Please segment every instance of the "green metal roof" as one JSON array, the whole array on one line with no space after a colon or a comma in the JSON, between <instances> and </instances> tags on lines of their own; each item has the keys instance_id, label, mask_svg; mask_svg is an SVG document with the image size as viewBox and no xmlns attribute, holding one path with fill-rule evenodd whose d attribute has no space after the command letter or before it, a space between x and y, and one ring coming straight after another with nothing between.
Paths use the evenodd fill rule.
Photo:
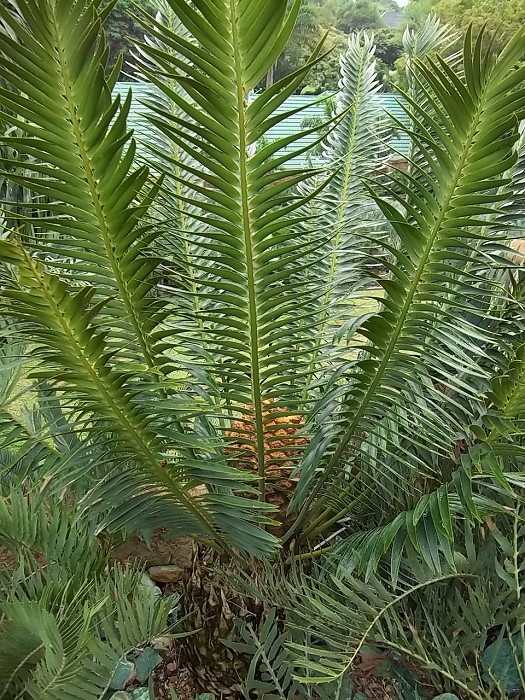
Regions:
<instances>
[{"instance_id":1,"label":"green metal roof","mask_svg":"<svg viewBox=\"0 0 525 700\"><path fill-rule=\"evenodd\" d=\"M277 112L282 113L302 107L306 108L297 114L288 117L267 132L266 137L270 141L297 133L302 130L302 122L307 118L319 118L325 121L326 117L323 103L319 101L319 96L303 95L291 95L279 108ZM164 138L160 133L150 125L144 115L145 109L140 101L148 100L152 93L152 86L146 83L136 82L121 82L116 85L115 91L125 97L130 89L132 90L132 101L129 118L129 126L133 131L138 143L138 153L141 154L141 141L149 140L154 135L161 143ZM383 111L406 123L407 118L399 102L399 97L391 93L378 93L376 97ZM394 126L390 139L390 147L402 156L408 155L409 149L409 137ZM289 148L299 149L314 143L317 135L312 134L298 140ZM287 162L287 167L300 167L305 165L308 153L306 153ZM323 161L317 158L319 164Z\"/></svg>"}]
</instances>

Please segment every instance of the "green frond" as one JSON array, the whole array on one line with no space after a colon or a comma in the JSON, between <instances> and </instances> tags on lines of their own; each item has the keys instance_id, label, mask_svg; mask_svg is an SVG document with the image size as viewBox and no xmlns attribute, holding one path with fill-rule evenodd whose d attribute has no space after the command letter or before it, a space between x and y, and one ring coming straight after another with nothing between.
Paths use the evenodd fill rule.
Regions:
<instances>
[{"instance_id":1,"label":"green frond","mask_svg":"<svg viewBox=\"0 0 525 700\"><path fill-rule=\"evenodd\" d=\"M25 343L11 336L12 329L9 329L9 324L4 321L0 321L0 407L2 411L8 411L13 409L22 396L27 390L27 386L21 386L21 380L28 362L27 353L27 347Z\"/></svg>"},{"instance_id":2,"label":"green frond","mask_svg":"<svg viewBox=\"0 0 525 700\"><path fill-rule=\"evenodd\" d=\"M104 553L95 546L93 537L87 530L73 521L73 515L56 508L51 512L42 495L25 488L23 492L18 486L7 491L2 490L2 499L0 499L0 547L11 552L14 557L18 558L22 579L29 574L41 580L41 576L48 576L50 581L60 582L61 575L66 581L88 580L90 576L100 574L105 566ZM45 572L41 574L38 556L55 568L51 573ZM1 575L2 584L6 585L12 572L3 568ZM34 582L30 580L29 585L34 586Z\"/></svg>"},{"instance_id":3,"label":"green frond","mask_svg":"<svg viewBox=\"0 0 525 700\"><path fill-rule=\"evenodd\" d=\"M511 201L507 202L503 205L501 214L498 220L507 224L511 227L510 233L510 237L515 238L522 238L525 228L525 124L520 123L520 139L517 145L518 160L513 169L512 174L512 181L513 197Z\"/></svg>"},{"instance_id":4,"label":"green frond","mask_svg":"<svg viewBox=\"0 0 525 700\"><path fill-rule=\"evenodd\" d=\"M366 264L369 260L370 241L359 234L365 231L376 240L376 246L384 235L385 222L366 192L365 180L378 173L386 164L387 152L385 144L387 124L381 113L377 98L380 86L376 69L374 36L359 31L349 36L347 49L340 57L341 74L336 110L341 117L327 136L324 148L327 167L334 174L315 202L317 206L315 229L333 232L325 246L325 257L318 265L324 266L324 306L329 309L319 330L320 335L328 326L339 325L348 318L348 297L354 287L365 285L367 281Z\"/></svg>"},{"instance_id":5,"label":"green frond","mask_svg":"<svg viewBox=\"0 0 525 700\"><path fill-rule=\"evenodd\" d=\"M145 116L151 120L149 136L142 145L146 154L145 159L153 172L163 172L165 179L158 196L149 213L160 233L151 246L162 261L159 272L163 282L163 294L175 299L182 322L187 324L189 319L198 324L197 315L203 303L199 297L196 279L198 271L194 266L203 252L199 245L199 232L207 229L205 222L198 222L193 215L198 213L197 209L186 201L193 191L185 184L188 178L198 182L200 177L182 169L179 163L183 160L189 168L196 168L197 164L177 143L166 136L166 124L155 119L156 115L166 115L183 121L189 119L169 96L170 91L188 97L173 75L166 76L165 72L179 65L188 68L188 61L177 49L177 41L181 39L191 44L192 37L166 0L159 0L155 5L157 12L153 20L144 9L136 8L139 14L149 25L144 39L145 45L137 45L135 58L138 70L147 81L148 88L142 109ZM159 83L164 86L164 91L158 88ZM184 294L177 293L182 286Z\"/></svg>"},{"instance_id":6,"label":"green frond","mask_svg":"<svg viewBox=\"0 0 525 700\"><path fill-rule=\"evenodd\" d=\"M141 519L150 523L156 496L162 493L162 515L173 529L213 540L226 549L231 541L255 554L267 554L275 548L275 539L250 523L265 523L268 507L232 494L248 492L245 476L224 465L217 440L204 441L192 431L191 420L202 411L194 403L189 411L187 399L175 390L174 372L182 370L166 354L173 351L172 330L166 320L167 300L153 293L159 259L147 253L161 229L144 219L161 184L149 186L147 168L134 169L135 145L126 128L131 96L122 104L110 97L115 75L104 77L108 51L96 5L86 0L70 3L62 0L22 0L19 19L4 7L0 14L15 36L0 36L9 87L0 89L0 102L10 110L10 119L25 135L8 138L22 154L34 156L24 176L10 175L11 179L49 200L34 206L39 215L37 233L1 242L1 255L5 268L3 304L17 331L32 329L37 345L33 352L39 363L33 374L50 382L59 393L77 431L92 446L85 467L99 476L99 483L115 487L105 499L107 521L118 527L141 527ZM229 97L244 111L234 80L254 80L259 74L258 62L265 53L248 48L244 57L238 38ZM275 38L272 51L280 52L297 12L297 6L285 22L281 9L269 23ZM177 9L190 31L203 26L197 11ZM213 30L207 46L217 51L216 61L222 61L224 42ZM195 77L178 80L193 100ZM115 472L131 476L122 489L116 487ZM238 18L244 32L253 18L249 12ZM196 498L193 488L207 482L209 491ZM220 500L214 491L226 487L229 495ZM245 399L262 414L260 395L258 401ZM249 221L242 207L238 211L240 223ZM251 355L259 361L253 337ZM247 193L247 178L238 192ZM265 371L259 362L254 372Z\"/></svg>"},{"instance_id":7,"label":"green frond","mask_svg":"<svg viewBox=\"0 0 525 700\"><path fill-rule=\"evenodd\" d=\"M385 124L381 122L380 113L376 97L380 87L376 69L374 35L358 32L349 36L347 50L340 56L341 74L336 111L344 115L327 137L325 154L329 165L336 173L323 195L335 209L336 231L351 217L358 197L365 194L363 180L380 168L382 159L385 155L383 142Z\"/></svg>"},{"instance_id":8,"label":"green frond","mask_svg":"<svg viewBox=\"0 0 525 700\"><path fill-rule=\"evenodd\" d=\"M5 290L6 312L31 324L35 339L39 341L38 355L45 363L45 369L39 368L38 374L52 380L63 392L67 384L69 401L76 395L82 401L81 418L87 424L94 423L98 430L111 434L111 454L114 464L134 464L140 484L130 477L124 489L106 489L107 499L115 508L111 521L125 528L131 518L135 525L141 521L137 505L153 501L162 494L170 506L169 525L180 531L217 539L218 543L227 546L220 531L223 526L231 535L238 521L250 518L239 509L229 509L219 502L215 507L213 493L197 498L190 491L208 477L212 484L217 465L205 461L182 464L169 450L170 443L189 454L193 449L205 447L196 436L181 433L166 421L167 414L174 410L171 400L163 410L162 401L151 393L158 385L146 376L114 370L107 364L112 352L106 341L106 333L92 322L101 304L93 303L95 288L86 286L69 289L66 283L45 271L19 243L0 241L0 260L18 268L20 277L15 287ZM275 542L271 536L247 527L240 536L250 549L259 553ZM226 471L224 477L236 491L244 486ZM252 514L258 509L254 504L249 504ZM144 508L144 515L147 520L150 509ZM107 487L113 475L109 471Z\"/></svg>"},{"instance_id":9,"label":"green frond","mask_svg":"<svg viewBox=\"0 0 525 700\"><path fill-rule=\"evenodd\" d=\"M409 96L411 100L424 107L432 113L433 108L432 101L428 96L425 84L421 80L421 76L419 72L419 62L423 61L428 57L435 55L452 44L457 37L450 27L443 25L436 16L429 15L423 25L415 29L407 27L403 35L403 44L406 60L405 69ZM419 151L417 140L411 137L410 141L409 164L409 170L417 177L417 167L424 167L424 157ZM417 131L417 115L410 113L412 128ZM458 55L449 57L448 61L456 67L458 63Z\"/></svg>"},{"instance_id":10,"label":"green frond","mask_svg":"<svg viewBox=\"0 0 525 700\"><path fill-rule=\"evenodd\" d=\"M248 3L242 0L216 0L205 5L183 6L169 2L190 38L146 17L143 26L173 52L160 54L144 44L142 50L150 65L141 71L163 94L171 106L169 111L150 101L151 121L186 158L170 156L165 187L182 203L192 219L203 225L187 233L173 232L191 240L193 279L189 280L200 306L194 323L183 324L178 341L204 347L208 355L207 371L218 379L223 404L228 407L222 421L222 429L231 430L232 417L241 418L252 438L246 439L240 429L238 440L257 455L260 491L264 495L270 448L265 443L265 411L281 417L303 412L301 389L306 374L303 360L312 350L312 331L316 323L318 284L312 281L301 288L301 297L297 296L297 281L319 243L298 229L301 209L316 192L299 197L293 187L312 175L307 169L285 172L278 169L297 153L291 150L275 155L301 138L304 132L275 141L258 150L254 147L261 137L287 115L276 111L301 82L311 66L320 58L321 46L306 66L249 100L250 94L281 52L293 28L300 3L295 2L288 13L282 2ZM183 195L172 187L175 182L193 191Z\"/></svg>"},{"instance_id":11,"label":"green frond","mask_svg":"<svg viewBox=\"0 0 525 700\"><path fill-rule=\"evenodd\" d=\"M288 643L296 680L312 683L330 683L338 680L346 673L364 643L377 640L377 630L382 630L383 623L406 600L423 588L442 585L455 578L458 574L448 574L420 581L406 571L400 577L397 589L390 588L377 577L373 577L366 583L348 571L335 574L318 569L310 577L298 567L287 582L279 581L280 593L275 593L292 617L291 626L305 634L307 639L318 642L307 645L293 642Z\"/></svg>"},{"instance_id":12,"label":"green frond","mask_svg":"<svg viewBox=\"0 0 525 700\"><path fill-rule=\"evenodd\" d=\"M441 23L438 17L434 15L429 15L421 26L415 29L407 27L403 35L403 46L406 58L406 75L410 93L413 98L417 100L417 84L415 81L414 64L422 60L427 56L435 54L453 42L456 36L450 27Z\"/></svg>"},{"instance_id":13,"label":"green frond","mask_svg":"<svg viewBox=\"0 0 525 700\"><path fill-rule=\"evenodd\" d=\"M368 529L345 536L330 555L330 560L344 568L349 561L357 561L357 566L367 577L374 573L385 555L389 555L392 580L394 587L402 560L410 552L414 552L430 575L441 575L444 567L455 567L453 551L459 524L464 522L475 528L488 517L509 512L519 498L518 494L524 482L523 474L518 470L505 471L506 465L503 457L484 444L475 444L461 459L457 469L452 472L447 482L435 490L424 493L415 503L411 510L400 512L386 525L370 528L370 521L376 514L368 508L364 508L360 518L368 522ZM390 517L386 512L380 521ZM355 515L351 512L352 522Z\"/></svg>"},{"instance_id":14,"label":"green frond","mask_svg":"<svg viewBox=\"0 0 525 700\"><path fill-rule=\"evenodd\" d=\"M426 567L420 551L408 548L400 561L398 578L392 582L390 566L383 562L365 579L356 571L357 558L340 559L336 556L324 559L306 575L300 561L294 562L292 572L267 572L266 592L272 600L278 600L291 617L290 626L305 635L305 642L287 644L297 680L326 684L343 677L364 643L371 644L410 660L426 673L433 686L443 692L459 693L477 700L508 697L509 691L519 694L523 680L522 620L525 602L523 591L525 570L522 564L524 518L521 503L515 499L512 507L492 518L487 518L476 527L466 524L463 533L457 528L458 538L452 550L452 561L438 574Z\"/></svg>"},{"instance_id":15,"label":"green frond","mask_svg":"<svg viewBox=\"0 0 525 700\"><path fill-rule=\"evenodd\" d=\"M103 697L118 663L123 656L166 630L168 616L177 606L177 596L158 600L150 587L143 585L140 573L118 568L108 569L107 553L79 520L77 513L55 501L45 500L37 495L34 487L24 495L18 489L3 493L0 502L0 549L10 548L14 561L12 567L4 565L0 573L0 697L8 699L29 696L50 700L94 699Z\"/></svg>"},{"instance_id":16,"label":"green frond","mask_svg":"<svg viewBox=\"0 0 525 700\"><path fill-rule=\"evenodd\" d=\"M493 382L493 391L492 396L495 404L505 417L512 419L519 419L523 418L525 411L525 346L522 345L517 348L516 354L509 366L508 370L505 375L495 378Z\"/></svg>"},{"instance_id":17,"label":"green frond","mask_svg":"<svg viewBox=\"0 0 525 700\"><path fill-rule=\"evenodd\" d=\"M318 464L314 457L295 494L295 507L304 502L298 528L319 493L344 458L349 469L359 470L362 438L374 433L387 417L393 419L407 443L416 435L422 439L427 455L450 457L458 437L458 421L447 422L443 417L456 411L454 395L462 397L463 409L476 399L480 382L487 385L493 372L481 367L487 354L487 341L473 322L457 324L455 311L471 307L470 297L487 298L491 291L473 280L470 273L458 264L466 256L479 256L485 266L492 264L486 256L481 257L478 241L489 238L491 220L504 196L493 184L505 185L504 176L516 159L515 145L519 137L517 121L524 114L525 98L519 88L525 76L522 68L514 69L525 42L520 32L499 57L482 54L467 35L464 52L465 77L458 76L438 57L418 66L432 88L432 100L439 122L429 117L423 108L411 103L422 126L430 121L437 137L427 129L418 142L428 164L419 181L408 176L410 187L402 187L402 194L393 189L387 190L391 200L375 198L399 239L399 247L388 247L395 261L389 266L390 278L379 281L385 292L381 310L359 326L366 342L357 361L345 378L342 409L335 419L340 421L340 433L319 471L313 471ZM421 387L427 397L426 403L411 403L412 386ZM400 403L411 417L405 428L395 420ZM397 452L391 433L384 436L384 455ZM497 350L497 337L491 338ZM395 184L403 186L402 177ZM472 422L477 415L470 411Z\"/></svg>"},{"instance_id":18,"label":"green frond","mask_svg":"<svg viewBox=\"0 0 525 700\"><path fill-rule=\"evenodd\" d=\"M131 93L122 104L111 96L111 77L104 74L108 56L108 46L94 5L86 0L36 3L25 0L18 4L20 20L3 6L0 16L12 32L0 34L0 49L6 86L0 88L0 104L5 111L4 119L18 130L15 134L2 136L1 143L18 153L16 162L3 158L3 168L10 181L31 191L35 197L32 206L38 215L31 221L35 232L25 243L64 277L74 278L76 283L96 285L101 295L108 300L104 322L123 357L138 359L152 367L163 363L152 331L163 316L161 303L149 294L151 287L150 277L157 264L156 259L143 256L146 246L152 238L152 230L142 221L150 203L145 188L148 176L147 168L133 169L135 145L126 126L131 100ZM9 169L25 158L23 175ZM46 201L37 203L36 196L42 196Z\"/></svg>"},{"instance_id":19,"label":"green frond","mask_svg":"<svg viewBox=\"0 0 525 700\"><path fill-rule=\"evenodd\" d=\"M272 608L265 617L259 629L255 629L253 625L243 620L236 621L240 636L243 641L235 642L224 641L225 645L236 652L249 655L251 659L243 690L246 697L255 692L276 700L292 700L297 697L305 697L298 683L293 680L286 644L289 640L290 635L288 631L282 631L276 609Z\"/></svg>"}]
</instances>

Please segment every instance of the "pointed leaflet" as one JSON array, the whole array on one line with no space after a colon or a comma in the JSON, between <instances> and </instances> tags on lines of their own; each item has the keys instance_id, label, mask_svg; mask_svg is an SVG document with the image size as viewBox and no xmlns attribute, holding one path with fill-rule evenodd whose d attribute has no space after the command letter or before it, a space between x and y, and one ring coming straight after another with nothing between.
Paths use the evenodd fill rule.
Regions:
<instances>
[{"instance_id":1,"label":"pointed leaflet","mask_svg":"<svg viewBox=\"0 0 525 700\"><path fill-rule=\"evenodd\" d=\"M442 417L447 411L447 391L440 388L450 386L474 398L478 380L484 373L476 359L485 352L468 323L456 324L452 311L456 305L461 308L467 304L472 290L468 277L456 263L458 249L479 255L470 238L470 226L481 226L479 236L489 236L490 217L477 213L480 203L486 212L493 212L501 198L493 189L493 182L506 172L515 159L514 144L519 136L516 117L525 115L525 97L520 90L512 101L508 97L525 78L525 69L512 70L525 46L524 34L520 31L497 59L481 54L466 40L465 53L469 67L465 79L454 75L442 62L434 61L420 67L433 91L432 99L439 111L443 137L428 138L423 147L430 171L405 199L394 192L388 193L398 200L400 208L393 207L387 200L376 200L390 220L399 239L399 250L392 249L396 262L391 268L396 280L395 288L385 286L384 308L360 327L369 342L349 379L344 409L347 422L332 454L311 491L312 472L303 474L303 483L296 492L296 501L306 497L298 527L312 503L347 451L358 455L359 449L353 440L364 431L374 431L378 422L387 414L395 420L396 408L403 399L407 378L424 384L431 400L424 417L431 422L436 415L444 429L443 438L453 447L455 433L453 424L447 427ZM428 450L440 454L442 442L422 432ZM411 409L415 419L422 414L419 404ZM426 112L416 106L419 118L425 122ZM506 133L497 130L500 124L505 124ZM433 385L426 380L429 372L433 378ZM484 288L475 293L491 293ZM429 205L422 206L423 196Z\"/></svg>"},{"instance_id":2,"label":"pointed leaflet","mask_svg":"<svg viewBox=\"0 0 525 700\"><path fill-rule=\"evenodd\" d=\"M256 153L253 144L277 121L277 109L303 78L308 66L265 90L248 105L249 95L279 56L293 27L301 3L293 2L289 11L281 0L201 0L191 5L167 1L191 37L191 41L166 30L158 23L144 20L159 40L171 45L182 59L166 59L162 64L163 75L156 69L147 73L184 115L183 119L158 110L153 123L197 164L194 169L184 158L172 163L190 175L183 181L196 195L178 198L199 211L193 217L207 226L198 232L199 256L194 259L195 277L203 304L198 319L201 327L187 333L187 339L200 346L204 336L210 373L219 380L222 398L231 412L243 418L236 430L236 443L255 454L261 493L263 497L268 466L283 458L272 458L264 424L275 416L284 421L287 415L298 413L303 369L303 357L311 351L311 336L315 321L318 278L302 288L298 296L296 281L314 244L296 226L299 210L307 198L292 194L292 187L309 173L296 170L290 178L276 169L275 151L300 139L300 133L279 144L270 144ZM165 77L172 79L183 92L168 88ZM222 425L231 428L229 415L222 415ZM320 46L312 59L318 59Z\"/></svg>"}]
</instances>

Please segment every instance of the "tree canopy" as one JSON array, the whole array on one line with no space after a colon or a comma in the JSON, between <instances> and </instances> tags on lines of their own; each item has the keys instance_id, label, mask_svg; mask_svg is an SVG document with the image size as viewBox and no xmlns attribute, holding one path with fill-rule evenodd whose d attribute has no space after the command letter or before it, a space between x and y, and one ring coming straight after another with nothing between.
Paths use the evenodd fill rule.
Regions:
<instances>
[{"instance_id":1,"label":"tree canopy","mask_svg":"<svg viewBox=\"0 0 525 700\"><path fill-rule=\"evenodd\" d=\"M304 0L296 27L289 43L276 65L274 77L278 79L295 70L305 62L324 35L328 32L325 48L333 51L316 67L298 90L315 93L337 89L339 69L339 55L345 50L348 35L355 30L370 29L375 33L377 49L376 53L383 82L387 87L390 75L402 53L402 34L404 22L397 28L386 27L381 16L385 11L398 8L394 0ZM442 20L463 33L469 24L473 25L476 34L483 25L495 39L495 49L499 49L504 41L525 23L525 0L410 0L405 11L406 20L416 25L421 24L430 13L434 13ZM125 79L133 70L132 44L134 40L141 40L143 32L133 16L133 0L119 0L106 21L106 29L113 62L121 51L125 59L121 80ZM154 10L154 0L137 0L144 8Z\"/></svg>"},{"instance_id":2,"label":"tree canopy","mask_svg":"<svg viewBox=\"0 0 525 700\"><path fill-rule=\"evenodd\" d=\"M339 70L339 57L347 45L348 35L355 31L366 29L372 29L376 35L377 57L379 61L379 69L385 83L385 78L402 52L402 25L397 29L386 28L381 17L384 11L397 8L396 4L390 0L304 0L295 30L290 41L276 67L275 78L279 79L288 73L297 69L311 54L315 47L327 32L325 49L333 51L324 60L313 69L305 83L300 86L300 91L319 92L337 89Z\"/></svg>"},{"instance_id":3,"label":"tree canopy","mask_svg":"<svg viewBox=\"0 0 525 700\"><path fill-rule=\"evenodd\" d=\"M402 52L402 27L395 29L385 27L381 17L383 12L398 7L392 0L304 0L292 38L274 68L274 79L278 79L296 70L307 61L322 38L326 33L325 50L330 52L322 62L315 66L309 76L299 87L299 91L318 93L337 89L339 74L339 57L346 48L349 34L356 30L371 29L375 32L379 70L384 82ZM142 40L143 32L134 17L134 0L119 0L106 20L106 31L113 63L121 51L125 55L121 79L125 80L133 71L132 45L135 40ZM154 0L137 0L146 9L153 10L155 6Z\"/></svg>"},{"instance_id":4,"label":"tree canopy","mask_svg":"<svg viewBox=\"0 0 525 700\"><path fill-rule=\"evenodd\" d=\"M487 31L495 40L494 48L497 49L525 23L525 0L410 0L406 10L408 16L417 23L421 22L430 12L434 12L437 16L452 27L456 28L463 33L471 23L476 34L484 25Z\"/></svg>"}]
</instances>

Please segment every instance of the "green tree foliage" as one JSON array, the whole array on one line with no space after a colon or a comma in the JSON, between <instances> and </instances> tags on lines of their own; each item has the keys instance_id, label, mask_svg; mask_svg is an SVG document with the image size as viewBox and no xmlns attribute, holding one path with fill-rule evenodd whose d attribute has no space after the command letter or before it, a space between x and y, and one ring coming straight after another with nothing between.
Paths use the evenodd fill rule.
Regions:
<instances>
[{"instance_id":1,"label":"green tree foliage","mask_svg":"<svg viewBox=\"0 0 525 700\"><path fill-rule=\"evenodd\" d=\"M316 46L322 38L323 31L319 23L318 10L318 6L312 2L307 2L302 3L297 22L289 41L282 54L279 58L274 69L274 79L278 80L288 74L296 70L307 61L312 54ZM319 92L326 86L319 85Z\"/></svg>"},{"instance_id":2,"label":"green tree foliage","mask_svg":"<svg viewBox=\"0 0 525 700\"><path fill-rule=\"evenodd\" d=\"M380 28L374 31L374 36L376 48L377 67L380 78L383 85L383 89L390 90L393 82L392 75L396 68L397 63L403 54L403 45L402 34L400 31L387 28Z\"/></svg>"},{"instance_id":3,"label":"green tree foliage","mask_svg":"<svg viewBox=\"0 0 525 700\"><path fill-rule=\"evenodd\" d=\"M381 18L381 12L389 7L389 3L380 3L373 0L305 0L302 5L297 24L288 44L275 67L274 78L278 79L295 70L306 61L324 34L328 32L325 42L324 49L329 52L323 61L313 67L306 81L299 86L298 91L316 94L326 91L336 91L339 79L339 63L341 54L346 50L348 34L363 29L374 29L379 72L383 83L388 86L389 74L402 52L402 32L384 27Z\"/></svg>"},{"instance_id":4,"label":"green tree foliage","mask_svg":"<svg viewBox=\"0 0 525 700\"><path fill-rule=\"evenodd\" d=\"M377 28L381 26L381 19L379 7L374 0L343 0L337 9L336 18L336 25L339 30L347 34L353 31L364 29Z\"/></svg>"},{"instance_id":5,"label":"green tree foliage","mask_svg":"<svg viewBox=\"0 0 525 700\"><path fill-rule=\"evenodd\" d=\"M525 24L525 0L411 0L406 9L407 15L420 24L429 12L433 12L446 23L464 33L468 26L472 24L475 36L483 26L488 34L496 39L494 48L499 49L507 39Z\"/></svg>"},{"instance_id":6,"label":"green tree foliage","mask_svg":"<svg viewBox=\"0 0 525 700\"><path fill-rule=\"evenodd\" d=\"M405 14L409 20L410 20L417 26L421 26L429 15L434 12L434 7L437 0L410 0L405 9Z\"/></svg>"},{"instance_id":7,"label":"green tree foliage","mask_svg":"<svg viewBox=\"0 0 525 700\"><path fill-rule=\"evenodd\" d=\"M438 0L434 8L437 15L445 22L464 31L472 23L475 34L484 26L490 35L498 39L494 49L500 48L506 40L525 24L525 0Z\"/></svg>"},{"instance_id":8,"label":"green tree foliage","mask_svg":"<svg viewBox=\"0 0 525 700\"><path fill-rule=\"evenodd\" d=\"M391 5L387 2L378 2L374 0L303 0L297 23L289 42L274 68L273 76L276 80L296 70L307 61L325 32L329 32L325 47L325 51L331 51L322 62L314 67L308 79L297 90L315 93L336 90L339 73L339 58L346 46L346 34L366 28L377 28L377 55L380 62L380 72L386 83L388 71L392 70L401 50L401 33L383 28L380 13ZM136 20L133 0L118 0L105 22L106 34L110 50L110 66L114 65L118 55L122 53L125 62L119 79L125 80L134 73L135 61L133 49L134 42L144 41L144 31ZM154 0L139 0L138 5L147 11L152 11L157 7Z\"/></svg>"}]
</instances>

